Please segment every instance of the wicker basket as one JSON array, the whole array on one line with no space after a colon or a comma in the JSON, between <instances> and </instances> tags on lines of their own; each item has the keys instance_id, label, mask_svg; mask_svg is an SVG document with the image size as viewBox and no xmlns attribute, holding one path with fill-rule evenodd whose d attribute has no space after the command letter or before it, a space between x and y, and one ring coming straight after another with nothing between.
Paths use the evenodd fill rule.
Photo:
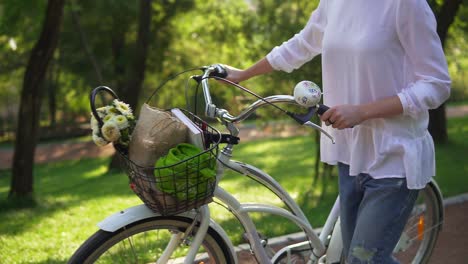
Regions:
<instances>
[{"instance_id":1,"label":"wicker basket","mask_svg":"<svg viewBox=\"0 0 468 264\"><path fill-rule=\"evenodd\" d=\"M123 164L130 181L130 187L149 208L155 212L164 215L172 215L184 212L199 207L212 201L216 184L216 177L206 177L206 168L211 168L215 170L219 148L218 145L221 139L220 133L201 119L189 112L184 110L184 112L192 121L204 131L205 141L207 145L205 150L198 154L172 165L163 167L143 167L138 165L130 159L126 148L115 146L116 150L120 155ZM169 185L171 192L167 191Z\"/></svg>"}]
</instances>

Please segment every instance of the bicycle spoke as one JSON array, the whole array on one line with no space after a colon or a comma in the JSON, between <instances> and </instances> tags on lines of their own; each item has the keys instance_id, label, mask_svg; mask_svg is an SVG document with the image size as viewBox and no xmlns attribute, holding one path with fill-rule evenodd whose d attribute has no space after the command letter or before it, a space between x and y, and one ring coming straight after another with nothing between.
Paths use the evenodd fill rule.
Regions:
<instances>
[{"instance_id":1,"label":"bicycle spoke","mask_svg":"<svg viewBox=\"0 0 468 264\"><path fill-rule=\"evenodd\" d=\"M420 225L419 221L413 221L416 222L412 225L407 227L410 227L406 229L408 234L410 232L417 229Z\"/></svg>"},{"instance_id":2,"label":"bicycle spoke","mask_svg":"<svg viewBox=\"0 0 468 264\"><path fill-rule=\"evenodd\" d=\"M425 234L433 230L433 229L437 228L443 224L443 222L441 222L437 224L432 226L424 231L423 234ZM411 242L417 239L419 240L419 234L413 237L409 238L410 243Z\"/></svg>"},{"instance_id":3,"label":"bicycle spoke","mask_svg":"<svg viewBox=\"0 0 468 264\"><path fill-rule=\"evenodd\" d=\"M130 245L131 250L130 250L133 255L135 260L138 260L138 257L135 251L135 248L133 242L133 237L131 236L129 237L127 238L129 239L127 239Z\"/></svg>"}]
</instances>

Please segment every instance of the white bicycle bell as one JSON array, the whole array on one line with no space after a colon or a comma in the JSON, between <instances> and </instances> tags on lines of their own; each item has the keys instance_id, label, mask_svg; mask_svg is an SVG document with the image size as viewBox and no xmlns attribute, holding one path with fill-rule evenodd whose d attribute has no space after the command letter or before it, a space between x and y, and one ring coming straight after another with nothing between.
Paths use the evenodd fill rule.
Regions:
<instances>
[{"instance_id":1,"label":"white bicycle bell","mask_svg":"<svg viewBox=\"0 0 468 264\"><path fill-rule=\"evenodd\" d=\"M303 106L308 107L312 107L317 105L320 101L322 93L320 87L314 83L310 81L305 80L296 84L296 85L294 89L294 98L297 103Z\"/></svg>"}]
</instances>

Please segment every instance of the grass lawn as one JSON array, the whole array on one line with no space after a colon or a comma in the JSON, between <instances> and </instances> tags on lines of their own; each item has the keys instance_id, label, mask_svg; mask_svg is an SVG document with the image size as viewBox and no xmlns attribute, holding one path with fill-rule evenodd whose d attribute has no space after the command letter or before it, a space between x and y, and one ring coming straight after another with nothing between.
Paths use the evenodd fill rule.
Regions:
<instances>
[{"instance_id":1,"label":"grass lawn","mask_svg":"<svg viewBox=\"0 0 468 264\"><path fill-rule=\"evenodd\" d=\"M88 159L35 166L35 192L38 206L32 207L19 207L4 202L9 190L10 176L6 171L0 172L0 263L65 263L72 253L83 241L97 230L96 223L115 212L140 203L139 199L130 190L126 176L121 173L106 173L107 159ZM312 137L293 137L285 139L271 139L255 141L238 147L235 158L247 162L252 163L274 176L298 202L307 214L313 226L319 227L324 221L337 193L336 177L325 183L326 189L320 200L322 183L318 183L316 188L311 188L315 148ZM445 197L468 192L468 165L467 161L468 145L468 117L449 119L449 131L450 143L436 146L437 170L437 180ZM280 201L246 177L233 174L227 174L221 185L226 189L232 192L242 201L262 201L280 205ZM268 215L254 215L255 221L261 223L260 232L273 236L299 231L293 226L286 225L284 220ZM214 203L211 205L213 217L225 228L236 244L242 242L240 236L243 232L235 219L220 206Z\"/></svg>"}]
</instances>

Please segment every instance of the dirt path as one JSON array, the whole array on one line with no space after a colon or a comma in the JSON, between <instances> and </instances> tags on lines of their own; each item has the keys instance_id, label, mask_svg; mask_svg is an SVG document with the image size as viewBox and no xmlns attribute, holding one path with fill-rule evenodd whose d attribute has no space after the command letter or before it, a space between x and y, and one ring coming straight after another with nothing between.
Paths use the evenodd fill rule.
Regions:
<instances>
[{"instance_id":1,"label":"dirt path","mask_svg":"<svg viewBox=\"0 0 468 264\"><path fill-rule=\"evenodd\" d=\"M58 161L98 157L104 157L112 155L114 151L112 144L104 147L98 147L92 142L81 142L79 143L46 144L37 146L35 156L35 161L37 164L42 163L56 162ZM10 149L0 149L0 169L7 169L11 168L13 157L13 151Z\"/></svg>"},{"instance_id":2,"label":"dirt path","mask_svg":"<svg viewBox=\"0 0 468 264\"><path fill-rule=\"evenodd\" d=\"M104 147L98 147L92 142L78 142L76 143L46 144L39 144L36 149L35 158L35 163L39 164L44 163L85 158L102 157L107 157L112 155L115 151L111 144ZM244 129L241 129L240 136L242 142L246 142L252 140L269 137L286 137L290 136L310 133L307 128L296 125L290 125L282 123L277 123L263 127L260 129L254 126L245 127ZM12 149L0 149L0 170L11 168L13 157L13 153Z\"/></svg>"},{"instance_id":3,"label":"dirt path","mask_svg":"<svg viewBox=\"0 0 468 264\"><path fill-rule=\"evenodd\" d=\"M460 105L462 106L451 107L447 107L446 110L447 117L458 117L467 116L468 114L468 105Z\"/></svg>"},{"instance_id":4,"label":"dirt path","mask_svg":"<svg viewBox=\"0 0 468 264\"><path fill-rule=\"evenodd\" d=\"M38 163L54 162L64 160L98 157L104 157L112 155L115 152L111 145L104 147L98 147L91 142L81 142L79 143L47 144L41 144L37 146L35 156L35 162ZM252 127L246 127L241 130L240 138L244 142L261 138L272 137L286 137L294 135L306 134L310 132L306 128L295 125L291 126L283 123L276 123L262 128ZM11 168L13 157L13 153L12 149L0 149L0 170ZM452 107L447 107L447 117L458 117L468 115L468 105Z\"/></svg>"},{"instance_id":5,"label":"dirt path","mask_svg":"<svg viewBox=\"0 0 468 264\"><path fill-rule=\"evenodd\" d=\"M37 146L35 156L35 164L54 162L65 160L69 160L85 158L104 157L111 156L115 151L111 144L104 147L98 147L92 142L80 142L76 143L46 144L41 144ZM240 136L243 142L256 139L268 137L285 137L309 133L306 129L300 127L278 124L267 126L263 129L259 130L256 128L247 128L242 130ZM13 159L13 153L12 149L0 149L0 170L11 168Z\"/></svg>"}]
</instances>

